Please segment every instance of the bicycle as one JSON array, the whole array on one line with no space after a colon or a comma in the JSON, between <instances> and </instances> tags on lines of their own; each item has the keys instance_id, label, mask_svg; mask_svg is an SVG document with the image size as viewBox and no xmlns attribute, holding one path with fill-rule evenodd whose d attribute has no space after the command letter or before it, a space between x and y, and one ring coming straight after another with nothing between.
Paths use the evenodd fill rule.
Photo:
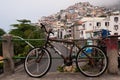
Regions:
<instances>
[{"instance_id":1,"label":"bicycle","mask_svg":"<svg viewBox=\"0 0 120 80\"><path fill-rule=\"evenodd\" d=\"M71 44L70 51L69 55L66 58L53 44L52 46L51 41L56 41L56 39L51 39L50 36L51 32L53 34L52 30L51 29L48 31L46 30L45 25L44 26L41 22L41 28L44 29L47 34L46 42L44 46L39 48L34 48L28 52L28 53L25 59L24 67L27 74L32 77L36 78L44 76L49 70L51 66L52 62L52 59L51 54L48 50L47 48L49 47L50 48L54 50L55 52L56 53L61 56L64 61L64 65L66 66L70 66L75 62L77 69L84 75L90 77L95 77L99 76L103 74L107 68L108 64L107 56L106 55L99 47L92 45L87 45L83 47L79 47L75 42L74 40L57 40L57 41L66 43L67 44ZM77 52L74 58L73 55L73 49L76 47L78 51Z\"/></svg>"}]
</instances>

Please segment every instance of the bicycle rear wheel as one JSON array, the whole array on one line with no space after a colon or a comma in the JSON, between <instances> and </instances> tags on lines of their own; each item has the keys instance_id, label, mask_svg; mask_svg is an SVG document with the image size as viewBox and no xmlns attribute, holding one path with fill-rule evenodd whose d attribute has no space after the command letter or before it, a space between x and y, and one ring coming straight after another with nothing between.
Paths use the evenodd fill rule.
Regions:
<instances>
[{"instance_id":1,"label":"bicycle rear wheel","mask_svg":"<svg viewBox=\"0 0 120 80\"><path fill-rule=\"evenodd\" d=\"M106 71L108 64L108 60L106 55L99 47L91 45L90 45L83 47L78 53L76 59L76 64L79 71L84 75L88 77L96 77L101 75Z\"/></svg>"},{"instance_id":2,"label":"bicycle rear wheel","mask_svg":"<svg viewBox=\"0 0 120 80\"><path fill-rule=\"evenodd\" d=\"M51 66L51 60L52 62L51 57L51 56L49 52L49 51L44 48L35 48L30 51L29 52L27 56L26 57L24 65L26 73L30 76L33 77L37 77L35 78L40 77L41 77L45 75L47 73Z\"/></svg>"}]
</instances>

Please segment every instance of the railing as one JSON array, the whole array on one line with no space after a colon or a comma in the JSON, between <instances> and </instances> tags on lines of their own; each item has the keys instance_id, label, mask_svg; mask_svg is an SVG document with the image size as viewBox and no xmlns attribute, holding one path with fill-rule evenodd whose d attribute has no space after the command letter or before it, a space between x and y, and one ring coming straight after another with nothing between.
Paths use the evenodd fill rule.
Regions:
<instances>
[{"instance_id":1,"label":"railing","mask_svg":"<svg viewBox=\"0 0 120 80\"><path fill-rule=\"evenodd\" d=\"M14 60L17 59L25 59L25 57L22 57L14 56L14 54L13 50L14 52L13 47L13 43L11 42L16 41L23 41L27 44L32 48L33 48L35 47L26 40L18 36L12 36L8 34L2 37L0 37L0 41L2 42L2 47L3 55L3 59L0 60L2 62L0 63L1 65L3 61L4 64L2 65L4 65L3 70L4 68L3 72L4 70L4 74L9 74L11 71L13 74L15 66L14 65ZM12 39L14 38L19 38L17 39Z\"/></svg>"},{"instance_id":2,"label":"railing","mask_svg":"<svg viewBox=\"0 0 120 80\"><path fill-rule=\"evenodd\" d=\"M3 56L3 60L2 58L0 61L4 61L4 74L7 74L5 75L10 74L15 72L14 58L15 59L23 59L26 57L20 57L14 56L14 52L13 47L14 43L13 45L13 41L23 41L27 44L32 48L34 48L34 46L27 41L35 41L44 40L42 39L24 39L18 36L14 36L10 35L6 34L8 35L5 35L1 38L0 36L0 41L2 41ZM97 39L79 39L74 41L83 41L85 44L85 40L86 41L90 40L94 42L94 40L99 40ZM119 68L115 67L114 71L115 70L114 74L115 73L119 70L116 70ZM108 69L110 72L110 70L112 66L111 67L110 63L108 68L110 69ZM117 66L119 64L117 63L114 65ZM13 39L13 37L17 38L19 39ZM107 50L108 55L109 54L109 50ZM114 40L113 36L111 39L112 40ZM112 60L110 57L109 61L111 61ZM110 53L113 54L118 54L116 53ZM117 61L117 59L116 59L113 61ZM108 57L111 56L110 54ZM116 51L118 50L116 49L115 49ZM114 70L111 71L112 73L113 71ZM53 57L56 58L58 57ZM117 55L116 56L117 58Z\"/></svg>"},{"instance_id":3,"label":"railing","mask_svg":"<svg viewBox=\"0 0 120 80\"><path fill-rule=\"evenodd\" d=\"M43 39L23 39L23 38L18 36L14 36L7 34L7 35L2 36L4 37L0 37L0 41L2 42L3 50L3 59L0 60L1 61L3 61L4 65L4 74L14 73L15 67L14 60L19 59L25 59L25 56L19 57L21 56L14 56L14 54L13 50L14 52L13 47L13 42L16 41L20 41L24 42L32 48L34 48L34 46L30 43L28 42L31 41L36 41L45 40ZM52 59L61 59L61 57L52 57ZM17 38L18 39L13 39L13 38Z\"/></svg>"}]
</instances>

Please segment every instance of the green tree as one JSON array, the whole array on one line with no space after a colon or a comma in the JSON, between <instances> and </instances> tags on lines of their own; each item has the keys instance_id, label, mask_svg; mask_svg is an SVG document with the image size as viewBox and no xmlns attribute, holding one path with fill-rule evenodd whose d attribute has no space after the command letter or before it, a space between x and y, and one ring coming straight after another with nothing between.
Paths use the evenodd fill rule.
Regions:
<instances>
[{"instance_id":1,"label":"green tree","mask_svg":"<svg viewBox=\"0 0 120 80\"><path fill-rule=\"evenodd\" d=\"M45 35L44 34L42 30L37 26L34 24L32 24L30 20L22 19L24 20L17 20L18 22L18 24L14 24L10 25L14 27L13 28L9 33L10 34L12 34L16 36L19 36L25 39L43 39ZM26 51L27 53L29 49L27 49L31 47L27 47L29 46L24 42L20 41L15 41L14 43L14 47L15 53L16 55L21 54L26 54ZM43 45L44 41L29 41L33 46L37 47Z\"/></svg>"},{"instance_id":2,"label":"green tree","mask_svg":"<svg viewBox=\"0 0 120 80\"><path fill-rule=\"evenodd\" d=\"M31 25L31 21L29 20L24 19L22 20L16 20L20 23L16 24L15 24L10 25L14 27L14 29L12 29L9 33L11 34L15 34L13 35L19 36L23 38L27 38L31 32L35 30L35 26Z\"/></svg>"},{"instance_id":3,"label":"green tree","mask_svg":"<svg viewBox=\"0 0 120 80\"><path fill-rule=\"evenodd\" d=\"M1 36L6 33L3 29L0 28L0 36Z\"/></svg>"},{"instance_id":4,"label":"green tree","mask_svg":"<svg viewBox=\"0 0 120 80\"><path fill-rule=\"evenodd\" d=\"M0 27L0 38L1 40L1 36L5 34L6 32L2 29ZM0 41L0 57L2 54L2 41Z\"/></svg>"}]
</instances>

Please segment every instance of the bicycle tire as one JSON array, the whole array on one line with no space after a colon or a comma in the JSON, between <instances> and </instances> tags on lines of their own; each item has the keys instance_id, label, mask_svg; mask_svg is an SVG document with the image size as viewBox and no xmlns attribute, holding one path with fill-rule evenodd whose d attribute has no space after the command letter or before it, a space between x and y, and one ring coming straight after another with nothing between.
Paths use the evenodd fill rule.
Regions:
<instances>
[{"instance_id":1,"label":"bicycle tire","mask_svg":"<svg viewBox=\"0 0 120 80\"><path fill-rule=\"evenodd\" d=\"M46 49L44 48L32 48L34 49L30 50L25 59L24 66L26 73L30 76L36 78L44 76L49 70L51 66L52 60L50 52Z\"/></svg>"},{"instance_id":2,"label":"bicycle tire","mask_svg":"<svg viewBox=\"0 0 120 80\"><path fill-rule=\"evenodd\" d=\"M108 66L108 59L106 55L103 51L101 51L103 50L98 47L93 45L88 45L84 47L77 53L76 60L76 64L79 71L84 75L88 77L97 77L103 74L106 70Z\"/></svg>"}]
</instances>

